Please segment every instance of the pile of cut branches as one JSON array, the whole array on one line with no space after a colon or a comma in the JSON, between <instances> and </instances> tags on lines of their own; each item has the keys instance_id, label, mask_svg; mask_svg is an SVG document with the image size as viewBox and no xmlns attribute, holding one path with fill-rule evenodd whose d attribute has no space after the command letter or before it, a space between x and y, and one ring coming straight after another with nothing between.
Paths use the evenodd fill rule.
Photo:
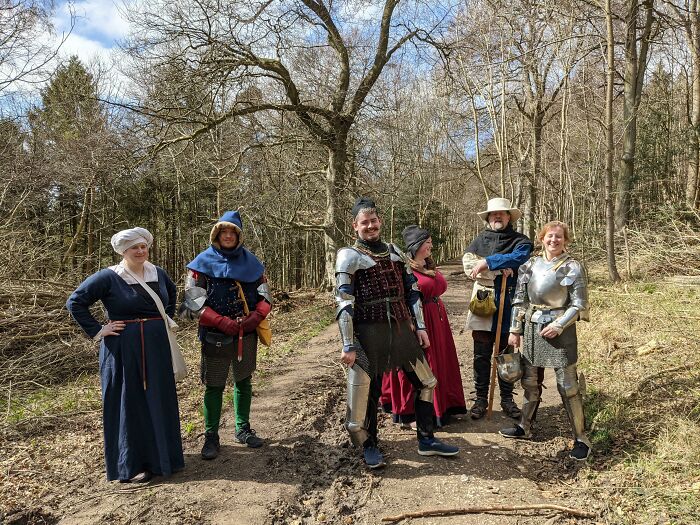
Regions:
<instances>
[{"instance_id":1,"label":"pile of cut branches","mask_svg":"<svg viewBox=\"0 0 700 525\"><path fill-rule=\"evenodd\" d=\"M622 243L618 242L618 246L627 249L631 262L632 271L638 276L651 278L659 276L682 275L700 276L700 215L695 211L687 211L683 213L671 210L666 210L657 218L657 222L652 226L645 228L627 230L627 239L621 239ZM621 270L624 266L621 259L618 264Z\"/></svg>"},{"instance_id":2,"label":"pile of cut branches","mask_svg":"<svg viewBox=\"0 0 700 525\"><path fill-rule=\"evenodd\" d=\"M12 423L16 418L12 410L13 398L17 399L40 388L77 377L87 371L94 371L97 365L94 355L97 347L85 338L75 324L71 322L65 307L65 301L75 286L58 282L34 279L7 280L0 293L0 416L5 423Z\"/></svg>"}]
</instances>

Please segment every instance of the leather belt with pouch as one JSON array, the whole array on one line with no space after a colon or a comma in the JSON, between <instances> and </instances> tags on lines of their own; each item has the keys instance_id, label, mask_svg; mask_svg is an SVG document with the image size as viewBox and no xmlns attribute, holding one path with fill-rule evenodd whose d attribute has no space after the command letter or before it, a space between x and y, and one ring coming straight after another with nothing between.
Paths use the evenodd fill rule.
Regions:
<instances>
[{"instance_id":1,"label":"leather belt with pouch","mask_svg":"<svg viewBox=\"0 0 700 525\"><path fill-rule=\"evenodd\" d=\"M210 357L233 357L235 351L234 336L221 333L207 331L202 349L204 354Z\"/></svg>"},{"instance_id":2,"label":"leather belt with pouch","mask_svg":"<svg viewBox=\"0 0 700 525\"><path fill-rule=\"evenodd\" d=\"M469 304L469 310L475 315L482 317L487 317L493 315L497 310L494 297L494 290L491 288L483 287L478 289Z\"/></svg>"}]
</instances>

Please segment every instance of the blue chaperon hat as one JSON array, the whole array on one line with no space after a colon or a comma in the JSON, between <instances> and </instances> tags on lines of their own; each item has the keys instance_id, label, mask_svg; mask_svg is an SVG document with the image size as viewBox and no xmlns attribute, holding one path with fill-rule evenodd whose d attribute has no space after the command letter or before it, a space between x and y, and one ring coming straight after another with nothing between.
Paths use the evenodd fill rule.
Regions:
<instances>
[{"instance_id":1,"label":"blue chaperon hat","mask_svg":"<svg viewBox=\"0 0 700 525\"><path fill-rule=\"evenodd\" d=\"M252 253L243 246L242 233L242 221L238 211L226 211L212 228L210 235L211 245L197 256L187 265L188 269L216 278L232 279L244 282L253 282L259 279L264 273L264 267L261 261ZM220 229L230 227L237 230L239 237L239 243L234 249L226 250L221 248L217 239Z\"/></svg>"}]
</instances>

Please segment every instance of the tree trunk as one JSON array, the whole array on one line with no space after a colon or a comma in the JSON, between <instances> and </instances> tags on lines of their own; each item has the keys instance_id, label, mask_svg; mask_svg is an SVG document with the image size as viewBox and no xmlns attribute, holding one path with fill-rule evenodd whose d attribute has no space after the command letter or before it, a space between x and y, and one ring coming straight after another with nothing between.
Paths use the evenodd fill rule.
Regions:
<instances>
[{"instance_id":1,"label":"tree trunk","mask_svg":"<svg viewBox=\"0 0 700 525\"><path fill-rule=\"evenodd\" d=\"M614 39L611 0L606 0L605 7L607 34L607 59L606 82L606 98L605 121L606 145L605 192L606 236L606 254L608 270L610 277L613 282L621 281L616 265L614 236L615 232L613 191L613 170L614 154L613 131L614 63Z\"/></svg>"},{"instance_id":2,"label":"tree trunk","mask_svg":"<svg viewBox=\"0 0 700 525\"><path fill-rule=\"evenodd\" d=\"M653 0L644 0L646 15L645 23L642 34L639 38L639 50L637 46L637 25L639 9L638 0L628 0L628 7L625 19L626 23L625 56L626 61L624 83L624 100L623 111L624 121L623 154L621 160L617 191L615 224L617 228L621 229L627 225L629 221L631 194L635 173L636 138L637 132L637 113L640 103L647 60L647 56L654 18L653 13Z\"/></svg>"},{"instance_id":3,"label":"tree trunk","mask_svg":"<svg viewBox=\"0 0 700 525\"><path fill-rule=\"evenodd\" d=\"M636 25L638 10L637 0L628 0L628 7L626 19L627 30L625 44L625 61L623 116L624 120L623 129L623 153L621 159L617 189L615 222L618 229L625 227L629 219L630 194L634 175L634 159L636 151L636 138L637 124L635 106L635 100L638 70L637 38Z\"/></svg>"},{"instance_id":4,"label":"tree trunk","mask_svg":"<svg viewBox=\"0 0 700 525\"><path fill-rule=\"evenodd\" d=\"M693 41L690 46L692 55L692 81L691 85L692 101L691 120L690 124L691 128L691 132L689 138L689 154L687 172L687 178L685 192L685 202L688 208L692 210L696 208L698 204L698 186L700 159L700 82L700 40L700 21L697 21L697 13L693 13L694 27Z\"/></svg>"},{"instance_id":5,"label":"tree trunk","mask_svg":"<svg viewBox=\"0 0 700 525\"><path fill-rule=\"evenodd\" d=\"M92 274L96 269L94 250L95 244L94 221L94 213L89 213L88 216L86 237L87 235L87 244L85 260L83 266L83 274ZM90 187L89 191L88 206L90 210L94 209L94 188Z\"/></svg>"},{"instance_id":6,"label":"tree trunk","mask_svg":"<svg viewBox=\"0 0 700 525\"><path fill-rule=\"evenodd\" d=\"M541 175L541 164L542 142L543 122L544 114L533 110L532 129L532 145L531 168L531 175L527 180L527 186L525 189L525 203L524 224L523 231L533 240L535 236L536 226L536 209L537 205L536 198L536 181Z\"/></svg>"},{"instance_id":7,"label":"tree trunk","mask_svg":"<svg viewBox=\"0 0 700 525\"><path fill-rule=\"evenodd\" d=\"M75 229L75 232L71 240L71 242L62 259L62 265L65 269L67 263L71 263L69 268L75 268L75 262L74 258L78 244L86 227L88 215L90 214L90 198L96 175L93 176L86 188L84 193L82 209L80 216L79 222Z\"/></svg>"},{"instance_id":8,"label":"tree trunk","mask_svg":"<svg viewBox=\"0 0 700 525\"><path fill-rule=\"evenodd\" d=\"M324 278L324 287L330 291L335 285L335 266L336 254L343 241L343 227L339 217L340 207L340 198L339 193L347 171L347 159L346 140L337 139L335 148L329 150L329 160L326 175L326 210L324 218L325 280Z\"/></svg>"}]
</instances>

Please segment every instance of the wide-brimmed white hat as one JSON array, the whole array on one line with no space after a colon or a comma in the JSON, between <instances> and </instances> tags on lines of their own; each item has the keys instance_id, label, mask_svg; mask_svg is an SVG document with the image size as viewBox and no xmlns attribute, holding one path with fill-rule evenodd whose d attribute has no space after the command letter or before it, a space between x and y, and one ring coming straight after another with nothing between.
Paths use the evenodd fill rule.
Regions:
<instances>
[{"instance_id":1,"label":"wide-brimmed white hat","mask_svg":"<svg viewBox=\"0 0 700 525\"><path fill-rule=\"evenodd\" d=\"M487 210L476 213L482 220L487 221L488 215L489 213L499 211L505 211L509 213L511 217L510 223L513 223L522 217L522 212L517 208L511 207L511 201L504 198L493 198L487 201Z\"/></svg>"}]
</instances>

